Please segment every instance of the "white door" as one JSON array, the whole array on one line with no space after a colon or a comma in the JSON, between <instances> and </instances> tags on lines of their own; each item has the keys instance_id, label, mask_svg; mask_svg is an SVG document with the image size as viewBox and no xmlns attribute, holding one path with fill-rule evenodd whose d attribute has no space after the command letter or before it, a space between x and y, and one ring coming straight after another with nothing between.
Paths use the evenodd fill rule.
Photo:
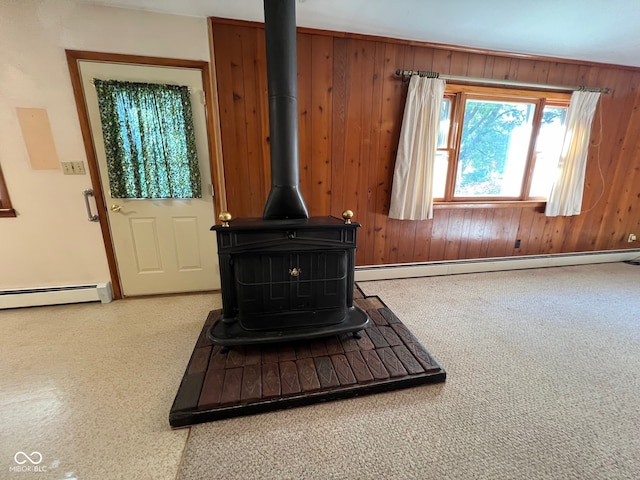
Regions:
<instances>
[{"instance_id":1,"label":"white door","mask_svg":"<svg viewBox=\"0 0 640 480\"><path fill-rule=\"evenodd\" d=\"M79 66L98 164L122 291L124 296L211 290L220 288L220 282L215 234L209 230L214 223L213 189L211 180L202 77L200 69L149 66L85 61L80 61ZM108 179L106 159L96 91L92 83L94 78L105 80L115 80L184 85L190 88L202 187L202 199L124 199L111 197Z\"/></svg>"}]
</instances>

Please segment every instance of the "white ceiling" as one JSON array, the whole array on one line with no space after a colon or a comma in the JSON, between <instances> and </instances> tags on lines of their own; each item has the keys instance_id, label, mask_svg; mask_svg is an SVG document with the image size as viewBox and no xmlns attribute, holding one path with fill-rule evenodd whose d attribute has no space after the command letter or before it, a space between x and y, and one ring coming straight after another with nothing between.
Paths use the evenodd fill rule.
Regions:
<instances>
[{"instance_id":1,"label":"white ceiling","mask_svg":"<svg viewBox=\"0 0 640 480\"><path fill-rule=\"evenodd\" d=\"M306 27L368 34L521 53L634 66L640 66L640 0L376 0L297 0L297 25ZM263 22L263 0L81 0L90 3L202 17L214 16Z\"/></svg>"}]
</instances>

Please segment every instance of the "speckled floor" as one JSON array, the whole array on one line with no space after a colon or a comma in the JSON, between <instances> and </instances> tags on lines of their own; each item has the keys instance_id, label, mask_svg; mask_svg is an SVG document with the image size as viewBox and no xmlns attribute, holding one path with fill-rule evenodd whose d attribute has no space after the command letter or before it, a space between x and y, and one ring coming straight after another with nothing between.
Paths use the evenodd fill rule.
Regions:
<instances>
[{"instance_id":1,"label":"speckled floor","mask_svg":"<svg viewBox=\"0 0 640 480\"><path fill-rule=\"evenodd\" d=\"M168 422L168 412L207 313L221 305L220 295L210 293L167 297L125 300L104 305L97 303L18 309L0 311L0 331L2 335L2 347L0 351L0 478L74 479L175 479L188 435L188 429L171 431ZM22 451L36 460L35 451L43 456L38 472L16 471L16 467L32 465L23 455L15 455Z\"/></svg>"}]
</instances>

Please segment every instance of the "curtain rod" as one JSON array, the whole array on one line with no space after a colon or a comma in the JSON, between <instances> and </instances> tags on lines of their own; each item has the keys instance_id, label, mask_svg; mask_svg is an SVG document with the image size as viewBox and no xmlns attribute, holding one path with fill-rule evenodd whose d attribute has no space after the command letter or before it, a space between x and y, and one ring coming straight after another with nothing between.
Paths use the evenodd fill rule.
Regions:
<instances>
[{"instance_id":1,"label":"curtain rod","mask_svg":"<svg viewBox=\"0 0 640 480\"><path fill-rule=\"evenodd\" d=\"M417 70L403 70L399 69L394 72L404 80L414 75L430 78L439 78L445 80L449 80L473 83L477 83L506 86L511 86L527 88L537 88L546 90L563 91L581 91L598 92L608 94L611 90L607 88L580 86L566 86L539 84L499 79L476 78L441 74L437 72Z\"/></svg>"}]
</instances>

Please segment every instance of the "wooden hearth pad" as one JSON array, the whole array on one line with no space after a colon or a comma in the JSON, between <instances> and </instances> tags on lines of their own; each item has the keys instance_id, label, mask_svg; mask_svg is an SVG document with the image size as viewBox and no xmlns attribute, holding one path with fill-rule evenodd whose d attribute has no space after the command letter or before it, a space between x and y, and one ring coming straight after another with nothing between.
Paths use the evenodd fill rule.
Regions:
<instances>
[{"instance_id":1,"label":"wooden hearth pad","mask_svg":"<svg viewBox=\"0 0 640 480\"><path fill-rule=\"evenodd\" d=\"M356 287L353 302L371 317L371 325L363 331L360 339L354 339L351 334L290 343L234 347L224 353L220 346L213 345L206 337L206 331L219 315L219 311L212 311L207 318L190 360L170 411L169 419L171 427L182 427L205 422L375 393L445 381L446 373L395 314L377 296L367 297Z\"/></svg>"}]
</instances>

